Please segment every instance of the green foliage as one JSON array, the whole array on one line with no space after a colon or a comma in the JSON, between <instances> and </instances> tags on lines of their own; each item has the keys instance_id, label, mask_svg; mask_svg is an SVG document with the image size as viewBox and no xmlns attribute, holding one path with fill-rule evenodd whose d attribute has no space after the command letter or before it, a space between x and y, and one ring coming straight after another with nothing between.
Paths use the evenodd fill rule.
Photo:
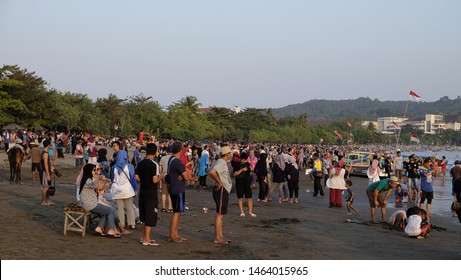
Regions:
<instances>
[{"instance_id":1,"label":"green foliage","mask_svg":"<svg viewBox=\"0 0 461 280\"><path fill-rule=\"evenodd\" d=\"M62 92L55 89L48 89L46 81L32 73L15 65L0 67L0 124L4 125L15 122L23 126L32 127L44 126L50 129L70 131L83 131L103 135L114 135L116 126L118 135L127 136L135 136L142 130L158 135L169 134L175 139L186 140L223 140L255 142L302 143L317 144L321 143L338 144L350 142L358 144L381 143L396 143L396 135L381 135L371 123L366 127L361 126L361 120L374 118L404 111L406 101L390 101L382 102L368 98L336 101L315 100L278 109L265 109L247 108L238 113L227 108L213 107L208 110L201 110L199 100L194 96L186 96L165 109L150 96L146 96L142 93L122 99L110 92L106 98L99 98L94 101L85 94L80 93ZM454 118L459 117L459 109L461 105L461 99L451 100L446 96L437 101L430 103L410 103L411 111L429 113L451 112ZM461 132L444 131L437 135L420 135L421 142L427 144L450 144L461 145ZM400 143L410 144L410 132L416 132L414 127L406 125L402 127ZM342 120L329 125L311 126L308 119L312 116L316 119ZM335 130L344 135L342 140L335 135ZM347 125L348 120L353 126Z\"/></svg>"}]
</instances>

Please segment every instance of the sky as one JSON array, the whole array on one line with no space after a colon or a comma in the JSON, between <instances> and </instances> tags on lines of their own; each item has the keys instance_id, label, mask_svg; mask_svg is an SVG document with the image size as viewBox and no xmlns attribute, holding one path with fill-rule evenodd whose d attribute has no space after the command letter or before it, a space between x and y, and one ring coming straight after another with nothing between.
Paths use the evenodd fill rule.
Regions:
<instances>
[{"instance_id":1,"label":"sky","mask_svg":"<svg viewBox=\"0 0 461 280\"><path fill-rule=\"evenodd\" d=\"M123 1L113 0L85 0L73 1L51 0L0 0L0 65L16 65L31 72L47 81L49 87L64 92L83 93L94 99L112 94L124 98L142 93L167 106L187 96L195 96L202 106L276 108L316 99L338 100L365 97L382 100L407 100L411 89L420 95L423 101L434 101L445 95L453 99L461 94L461 0L388 0L384 1L362 0L304 0L235 0L231 1L203 0L166 1L144 0Z\"/></svg>"}]
</instances>

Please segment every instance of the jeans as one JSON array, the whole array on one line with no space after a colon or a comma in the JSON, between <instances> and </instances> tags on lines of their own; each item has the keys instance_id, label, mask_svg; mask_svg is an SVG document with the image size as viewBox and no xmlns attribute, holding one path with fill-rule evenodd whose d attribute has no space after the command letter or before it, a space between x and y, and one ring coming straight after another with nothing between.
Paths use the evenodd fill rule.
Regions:
<instances>
[{"instance_id":1,"label":"jeans","mask_svg":"<svg viewBox=\"0 0 461 280\"><path fill-rule=\"evenodd\" d=\"M115 228L115 212L113 208L106 206L102 204L98 204L95 208L91 210L91 212L102 215L98 225L99 228L104 229L107 220L109 230L114 230Z\"/></svg>"}]
</instances>

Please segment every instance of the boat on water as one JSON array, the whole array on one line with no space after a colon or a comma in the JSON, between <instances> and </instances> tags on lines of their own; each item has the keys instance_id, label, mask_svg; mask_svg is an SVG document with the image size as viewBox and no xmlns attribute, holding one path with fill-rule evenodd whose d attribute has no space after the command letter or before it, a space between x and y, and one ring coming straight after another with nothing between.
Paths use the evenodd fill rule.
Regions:
<instances>
[{"instance_id":1,"label":"boat on water","mask_svg":"<svg viewBox=\"0 0 461 280\"><path fill-rule=\"evenodd\" d=\"M360 151L356 152L350 152L345 155L346 161L346 169L350 171L350 175L354 176L367 177L367 171L370 166L372 159L374 154L370 152L365 152ZM442 175L442 171L441 160L437 158L437 175L440 176ZM386 178L387 176L383 167L380 170L380 178ZM446 169L449 175L449 171L453 166L453 162L448 162ZM404 154L404 167L406 162L408 162L409 154ZM425 158L431 156L422 156L418 156L421 163ZM383 159L382 157L379 163L379 166L383 166ZM432 157L434 161L436 159Z\"/></svg>"},{"instance_id":2,"label":"boat on water","mask_svg":"<svg viewBox=\"0 0 461 280\"><path fill-rule=\"evenodd\" d=\"M349 174L353 176L368 177L367 175L367 171L370 166L371 162L372 159L374 154L369 152L364 152L358 151L360 152L351 152L347 153L345 157L346 159L346 169L349 170ZM382 167L380 171L380 173L382 178L387 177L383 175L385 175L385 171Z\"/></svg>"}]
</instances>

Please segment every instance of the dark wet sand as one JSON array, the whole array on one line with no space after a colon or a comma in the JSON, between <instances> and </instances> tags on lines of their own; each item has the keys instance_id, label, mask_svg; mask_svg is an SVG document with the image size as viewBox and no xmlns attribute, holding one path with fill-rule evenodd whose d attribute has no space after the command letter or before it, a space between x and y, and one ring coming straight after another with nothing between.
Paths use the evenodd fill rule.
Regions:
<instances>
[{"instance_id":1,"label":"dark wet sand","mask_svg":"<svg viewBox=\"0 0 461 280\"><path fill-rule=\"evenodd\" d=\"M30 161L23 164L23 185L9 184L9 169L0 166L0 228L2 229L0 249L1 260L20 259L42 259L46 260L65 259L165 259L186 259L191 260L214 259L224 259L239 260L243 259L348 260L415 260L419 259L450 260L461 260L461 224L447 213L433 213L432 223L447 230L434 230L428 239L418 240L405 237L403 232L396 231L383 224L373 225L369 224L369 209L365 191L367 181L363 178L352 178L354 183L353 188L356 193L355 205L360 211L360 215L347 216L345 208L340 209L328 208L328 198L312 198L313 184L304 174L300 183L300 204L278 203L274 201L266 204L254 201L257 218L240 218L235 193L231 194L231 206L224 220L224 234L233 241L227 245L217 245L213 243L215 208L209 189L200 191L190 189L186 190L186 200L190 209L180 218L180 234L189 239L181 244L175 244L167 242L170 214L162 212L154 236L160 243L160 247L142 246L138 243L140 232L139 226L132 235L125 236L120 239L113 239L97 236L91 230L84 239L78 233L69 232L67 236L63 236L64 207L75 200L75 180L74 159L66 154L66 160L57 160L57 165L63 172L64 176L57 179L57 188L54 206L40 206L40 185L31 183ZM344 223L347 218L365 223ZM202 212L203 207L209 208L208 215ZM1 151L0 158L2 163L6 155ZM388 217L394 210L388 209ZM253 193L257 199L257 189Z\"/></svg>"}]
</instances>

